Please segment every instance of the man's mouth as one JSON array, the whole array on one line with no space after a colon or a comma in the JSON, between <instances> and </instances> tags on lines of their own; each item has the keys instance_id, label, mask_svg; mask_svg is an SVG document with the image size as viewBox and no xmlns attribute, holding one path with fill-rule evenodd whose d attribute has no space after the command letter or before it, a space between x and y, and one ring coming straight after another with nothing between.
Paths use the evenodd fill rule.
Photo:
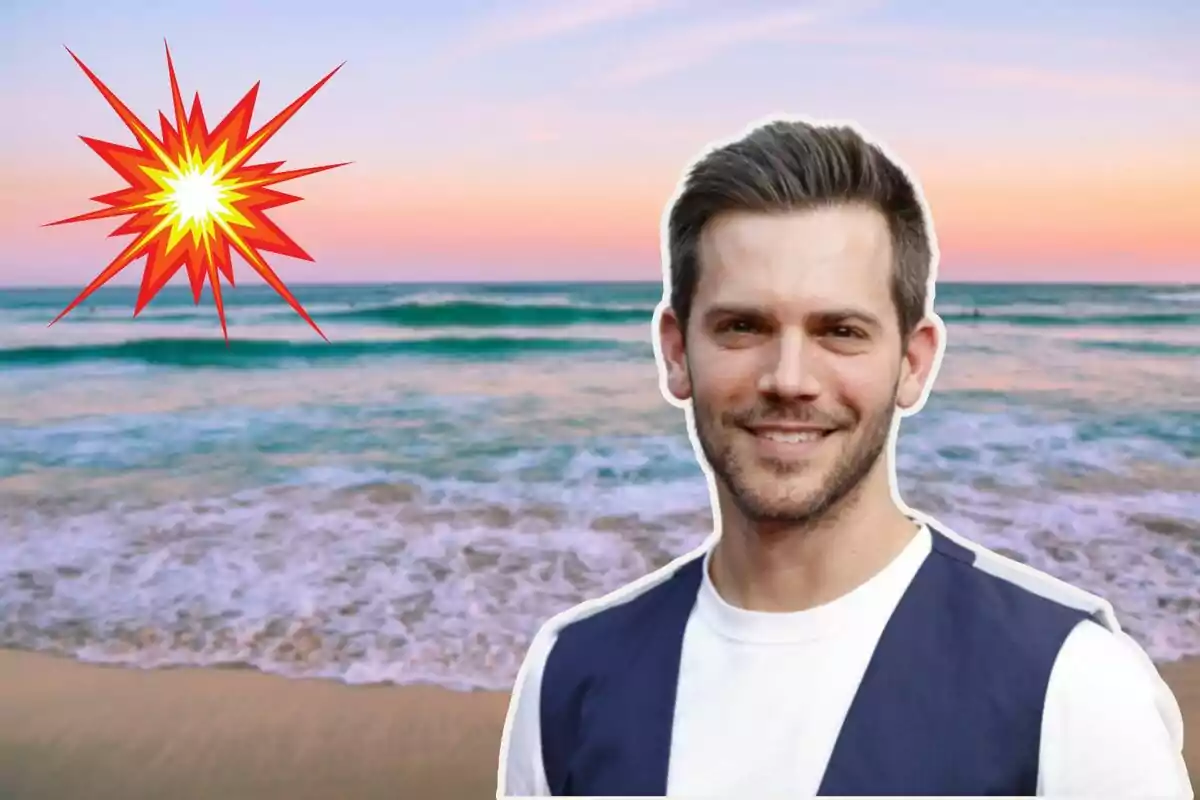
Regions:
<instances>
[{"instance_id":1,"label":"man's mouth","mask_svg":"<svg viewBox=\"0 0 1200 800\"><path fill-rule=\"evenodd\" d=\"M835 431L838 426L827 422L780 421L764 421L744 423L741 427L758 436L783 437L819 437Z\"/></svg>"},{"instance_id":2,"label":"man's mouth","mask_svg":"<svg viewBox=\"0 0 1200 800\"><path fill-rule=\"evenodd\" d=\"M745 426L744 430L752 436L760 453L768 458L788 460L805 459L819 448L829 436L838 430L834 427L794 424L763 424L752 426Z\"/></svg>"},{"instance_id":3,"label":"man's mouth","mask_svg":"<svg viewBox=\"0 0 1200 800\"><path fill-rule=\"evenodd\" d=\"M778 442L787 443L802 443L819 441L831 433L833 429L818 429L788 430L768 428L750 429L756 436Z\"/></svg>"}]
</instances>

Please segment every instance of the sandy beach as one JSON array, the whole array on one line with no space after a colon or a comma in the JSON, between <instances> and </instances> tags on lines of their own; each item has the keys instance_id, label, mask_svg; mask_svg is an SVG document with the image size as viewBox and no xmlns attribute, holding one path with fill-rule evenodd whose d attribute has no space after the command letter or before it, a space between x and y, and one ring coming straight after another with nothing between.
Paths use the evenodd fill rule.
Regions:
<instances>
[{"instance_id":1,"label":"sandy beach","mask_svg":"<svg viewBox=\"0 0 1200 800\"><path fill-rule=\"evenodd\" d=\"M297 800L301 798L437 798L472 800L494 797L497 752L507 698L504 693L459 693L431 687L353 687L320 680L288 680L251 671L182 669L146 671L92 665L17 651L0 651L0 797L13 800L86 798L90 800L160 798L179 800ZM1193 781L1200 773L1200 658L1162 667L1183 708L1188 732L1187 757Z\"/></svg>"},{"instance_id":2,"label":"sandy beach","mask_svg":"<svg viewBox=\"0 0 1200 800\"><path fill-rule=\"evenodd\" d=\"M0 796L6 800L117 800L226 800L416 798L470 800L494 797L499 740L508 698L504 693L459 693L432 687L348 686L330 681L285 679L248 670L184 669L149 671L92 665L22 652L0 651Z\"/></svg>"}]
</instances>

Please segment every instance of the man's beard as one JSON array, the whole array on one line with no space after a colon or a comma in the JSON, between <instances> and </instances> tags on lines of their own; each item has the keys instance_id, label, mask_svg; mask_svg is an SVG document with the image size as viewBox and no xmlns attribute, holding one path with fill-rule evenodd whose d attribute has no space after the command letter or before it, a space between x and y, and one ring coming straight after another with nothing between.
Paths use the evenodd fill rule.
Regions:
<instances>
[{"instance_id":1,"label":"man's beard","mask_svg":"<svg viewBox=\"0 0 1200 800\"><path fill-rule=\"evenodd\" d=\"M757 464L746 463L735 447L735 437L743 434L740 420L815 422L826 425L826 420L812 413L807 406L788 406L784 403L769 404L748 414L725 414L718 418L697 402L694 406L697 437L706 460L741 512L751 521L810 527L836 513L859 488L880 458L887 444L896 410L894 404L840 428L835 435L845 438L846 444L817 487L797 494L775 491L768 484L772 472L782 481L808 470L821 469L818 464L806 463L792 464L755 459Z\"/></svg>"}]
</instances>

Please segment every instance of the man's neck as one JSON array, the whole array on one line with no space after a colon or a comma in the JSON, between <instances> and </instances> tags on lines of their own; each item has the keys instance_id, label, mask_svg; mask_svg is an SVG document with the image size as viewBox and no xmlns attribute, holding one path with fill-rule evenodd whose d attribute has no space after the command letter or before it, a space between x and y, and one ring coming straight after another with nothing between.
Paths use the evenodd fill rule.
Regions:
<instances>
[{"instance_id":1,"label":"man's neck","mask_svg":"<svg viewBox=\"0 0 1200 800\"><path fill-rule=\"evenodd\" d=\"M862 486L859 497L849 497L843 506L817 523L805 527L756 524L735 511L731 502L721 502L722 532L711 557L710 576L720 596L732 605L749 610L776 612L800 611L828 603L852 591L886 567L911 542L919 528L891 500L889 491L882 499L878 487Z\"/></svg>"}]
</instances>

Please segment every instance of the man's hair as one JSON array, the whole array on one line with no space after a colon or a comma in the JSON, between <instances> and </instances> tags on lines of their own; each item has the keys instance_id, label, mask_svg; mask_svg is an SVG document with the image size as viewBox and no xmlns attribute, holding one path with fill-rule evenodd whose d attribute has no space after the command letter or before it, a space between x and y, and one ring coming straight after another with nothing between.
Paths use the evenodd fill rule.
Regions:
<instances>
[{"instance_id":1,"label":"man's hair","mask_svg":"<svg viewBox=\"0 0 1200 800\"><path fill-rule=\"evenodd\" d=\"M670 212L667 225L671 287L670 305L685 332L699 278L699 241L704 226L717 214L738 211L777 213L846 204L863 204L879 210L888 222L894 256L890 287L902 337L906 339L925 314L932 257L930 233L916 190L900 166L849 126L817 126L796 121L776 121L758 127L737 141L711 151L692 166Z\"/></svg>"}]
</instances>

